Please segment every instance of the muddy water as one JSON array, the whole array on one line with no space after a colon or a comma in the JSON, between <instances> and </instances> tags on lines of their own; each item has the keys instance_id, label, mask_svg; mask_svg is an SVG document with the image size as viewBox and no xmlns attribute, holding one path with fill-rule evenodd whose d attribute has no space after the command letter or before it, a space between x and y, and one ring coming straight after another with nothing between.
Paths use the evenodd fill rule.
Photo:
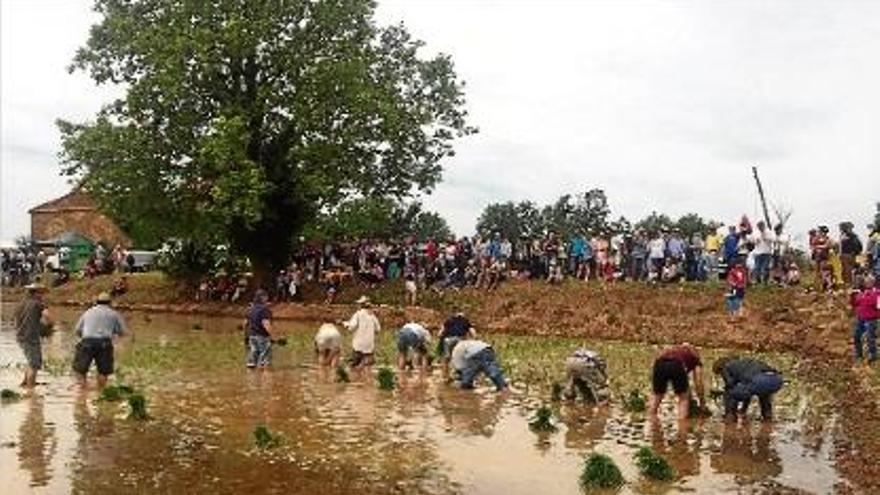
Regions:
<instances>
[{"instance_id":1,"label":"muddy water","mask_svg":"<svg viewBox=\"0 0 880 495\"><path fill-rule=\"evenodd\" d=\"M562 358L582 341L560 339L489 336L517 390L501 398L484 386L474 392L457 391L433 376L403 375L395 393L378 391L373 377L353 375L351 384L336 383L334 374L314 368L310 342L316 325L281 322L290 344L276 348L272 373L247 372L242 366L243 348L237 320L133 313L126 315L136 335L117 346L118 379L145 391L151 421L128 421L124 405L94 401L97 393L75 391L68 373L73 337L67 332L58 332L46 343L47 369L36 392L17 402L0 405L0 480L3 493L202 493L448 493L493 494L580 493L577 480L585 456L594 451L607 453L619 464L628 482L622 493L696 492L829 493L841 482L831 453L836 419L820 386L799 381L796 361L780 354L764 357L784 370L790 382L777 397L776 422L769 427L754 419L742 425L725 424L718 415L680 428L675 424L671 400L657 423L614 407L596 409L580 405L555 405L559 431L538 435L528 429L528 419L547 398L550 383L559 377ZM589 342L607 356L616 397L636 388L647 390L647 369L656 350L648 345ZM668 459L678 473L675 482L663 484L641 481L630 457L640 445L651 445ZM13 389L20 377L21 356L8 326L0 334L0 386ZM284 438L280 447L264 452L253 447L252 430L261 423ZM395 349L388 331L381 340L379 361L391 362ZM60 318L69 328L78 314L60 309ZM720 351L705 351L712 359Z\"/></svg>"}]
</instances>

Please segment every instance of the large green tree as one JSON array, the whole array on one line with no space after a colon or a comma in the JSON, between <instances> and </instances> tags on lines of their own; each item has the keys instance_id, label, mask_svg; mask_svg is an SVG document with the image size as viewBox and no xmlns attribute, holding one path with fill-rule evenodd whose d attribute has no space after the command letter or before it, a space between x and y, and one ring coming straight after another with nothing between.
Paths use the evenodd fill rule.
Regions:
<instances>
[{"instance_id":1,"label":"large green tree","mask_svg":"<svg viewBox=\"0 0 880 495\"><path fill-rule=\"evenodd\" d=\"M400 240L413 236L420 240L424 240L430 237L446 239L453 235L447 221L437 213L423 210L421 202L400 203L388 198L356 198L345 202L332 209L319 214L304 232L306 238L337 241L376 238Z\"/></svg>"},{"instance_id":2,"label":"large green tree","mask_svg":"<svg viewBox=\"0 0 880 495\"><path fill-rule=\"evenodd\" d=\"M466 123L462 83L456 76L450 56L441 54L426 59L418 54L422 43L411 38L403 26L380 27L374 19L375 1L364 0L96 0L96 11L103 17L75 57L70 70L84 70L99 84L119 84L125 95L103 107L91 123L58 122L62 134L64 173L76 177L139 242L152 243L171 237L227 242L236 254L248 256L260 272L285 264L295 235L321 211L352 197L404 198L418 191L430 191L441 177L441 160L453 153L452 141L475 130Z\"/></svg>"},{"instance_id":3,"label":"large green tree","mask_svg":"<svg viewBox=\"0 0 880 495\"><path fill-rule=\"evenodd\" d=\"M523 237L532 237L542 235L544 230L541 212L533 202L527 201L516 203L511 201L503 203L493 203L486 206L477 220L477 229L481 234L488 235L496 232L509 239L514 240Z\"/></svg>"}]
</instances>

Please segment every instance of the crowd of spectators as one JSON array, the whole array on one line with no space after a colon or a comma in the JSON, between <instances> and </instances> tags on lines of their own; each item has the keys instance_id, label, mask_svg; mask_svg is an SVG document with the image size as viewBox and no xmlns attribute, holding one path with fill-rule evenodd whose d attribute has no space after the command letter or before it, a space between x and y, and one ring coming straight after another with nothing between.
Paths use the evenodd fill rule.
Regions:
<instances>
[{"instance_id":1,"label":"crowd of spectators","mask_svg":"<svg viewBox=\"0 0 880 495\"><path fill-rule=\"evenodd\" d=\"M670 283L724 279L735 259L743 261L751 284L799 285L801 278L801 266L788 234L779 226L770 229L762 220L753 225L745 215L738 224L714 231L686 236L678 229L651 231L637 230L631 234L577 233L565 238L552 231L539 238L510 239L498 233L443 240L428 238L424 243L412 238L397 242L371 239L353 243L333 243L307 245L296 253L290 266L277 274L270 292L274 300L295 300L301 296L303 284L317 281L325 286L327 302L333 302L344 281L351 280L369 288L388 280L405 279L408 294L425 288L439 291L469 287L491 290L507 279L532 279L557 284L567 279L608 282L631 280L652 283ZM219 283L205 282L203 294L222 298L231 299L248 281L222 277ZM858 251L863 266L872 263L878 268L878 253L856 250L849 239L856 236L850 230L841 232L840 244L826 236L829 243L848 253ZM825 288L838 287L847 280L843 279ZM879 243L875 241L867 247L876 251ZM855 256L850 264L850 273L857 264ZM878 237L877 231L869 236Z\"/></svg>"}]
</instances>

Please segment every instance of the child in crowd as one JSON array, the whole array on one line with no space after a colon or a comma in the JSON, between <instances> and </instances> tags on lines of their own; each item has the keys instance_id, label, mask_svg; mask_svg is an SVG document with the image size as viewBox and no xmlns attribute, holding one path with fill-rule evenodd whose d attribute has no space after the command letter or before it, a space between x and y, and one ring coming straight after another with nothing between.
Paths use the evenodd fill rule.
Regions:
<instances>
[{"instance_id":1,"label":"child in crowd","mask_svg":"<svg viewBox=\"0 0 880 495\"><path fill-rule=\"evenodd\" d=\"M868 348L868 363L874 363L877 358L876 335L877 322L880 317L880 289L876 288L874 275L867 273L861 277L860 288L852 290L851 297L851 304L855 313L856 319L853 331L853 339L855 359L859 361L863 359L863 352L862 339L866 337Z\"/></svg>"},{"instance_id":2,"label":"child in crowd","mask_svg":"<svg viewBox=\"0 0 880 495\"><path fill-rule=\"evenodd\" d=\"M415 275L409 270L405 276L405 281L404 283L406 296L405 297L405 304L414 306L418 304L417 300L418 298L417 296L418 288Z\"/></svg>"},{"instance_id":3,"label":"child in crowd","mask_svg":"<svg viewBox=\"0 0 880 495\"><path fill-rule=\"evenodd\" d=\"M726 296L726 306L729 315L733 317L740 317L742 314L742 308L747 280L746 270L741 257L737 257L732 261L733 265L728 271L727 280L729 291Z\"/></svg>"}]
</instances>

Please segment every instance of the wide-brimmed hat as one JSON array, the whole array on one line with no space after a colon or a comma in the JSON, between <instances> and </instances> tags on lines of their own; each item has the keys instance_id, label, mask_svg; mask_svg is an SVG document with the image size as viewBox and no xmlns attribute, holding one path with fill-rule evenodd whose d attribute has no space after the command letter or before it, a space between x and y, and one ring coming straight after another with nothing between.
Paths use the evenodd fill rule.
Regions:
<instances>
[{"instance_id":1,"label":"wide-brimmed hat","mask_svg":"<svg viewBox=\"0 0 880 495\"><path fill-rule=\"evenodd\" d=\"M47 287L41 283L35 282L36 283L32 283L25 286L25 289L32 292L45 291L47 290Z\"/></svg>"},{"instance_id":2,"label":"wide-brimmed hat","mask_svg":"<svg viewBox=\"0 0 880 495\"><path fill-rule=\"evenodd\" d=\"M111 302L112 301L112 297L111 296L108 292L104 291L104 292L99 293L96 299L96 302L102 304L107 304Z\"/></svg>"},{"instance_id":3,"label":"wide-brimmed hat","mask_svg":"<svg viewBox=\"0 0 880 495\"><path fill-rule=\"evenodd\" d=\"M355 301L357 305L358 304L365 305L370 303L370 300L368 296L364 295L361 296Z\"/></svg>"}]
</instances>

